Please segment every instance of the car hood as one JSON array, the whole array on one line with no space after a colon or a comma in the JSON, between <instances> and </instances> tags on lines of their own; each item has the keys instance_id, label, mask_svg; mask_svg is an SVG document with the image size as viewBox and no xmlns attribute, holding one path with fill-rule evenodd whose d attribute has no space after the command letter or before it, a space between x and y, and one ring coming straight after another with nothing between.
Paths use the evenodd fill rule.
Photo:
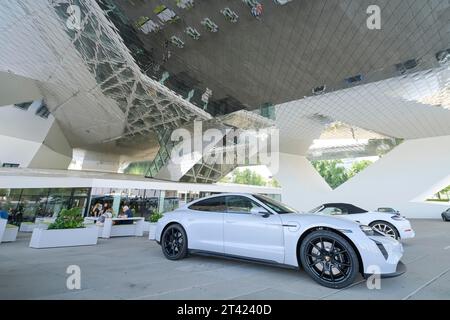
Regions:
<instances>
[{"instance_id":1,"label":"car hood","mask_svg":"<svg viewBox=\"0 0 450 320\"><path fill-rule=\"evenodd\" d=\"M345 229L351 229L351 230L355 229L359 230L359 226L360 224L351 220L327 216L326 215L301 213L291 213L287 214L280 214L281 219L284 225L290 222L296 222L302 225L307 224L314 225L327 226L332 228Z\"/></svg>"}]
</instances>

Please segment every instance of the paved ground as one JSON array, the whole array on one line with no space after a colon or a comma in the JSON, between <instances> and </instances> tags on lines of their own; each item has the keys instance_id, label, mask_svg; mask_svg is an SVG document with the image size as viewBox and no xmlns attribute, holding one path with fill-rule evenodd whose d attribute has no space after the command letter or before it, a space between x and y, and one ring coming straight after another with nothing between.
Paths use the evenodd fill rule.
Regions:
<instances>
[{"instance_id":1,"label":"paved ground","mask_svg":"<svg viewBox=\"0 0 450 320\"><path fill-rule=\"evenodd\" d=\"M412 226L416 229L417 237L404 243L405 253L403 260L408 268L407 273L401 277L383 280L381 290L368 290L365 283L361 281L349 288L342 290L335 290L322 287L310 279L305 272L242 262L195 256L176 262L166 260L157 244L144 238L117 238L106 240L99 240L98 246L49 249L32 249L28 247L29 235L20 235L16 243L4 243L0 245L0 299L260 299L450 299L450 223L434 220L414 220ZM66 267L74 264L80 266L82 274L81 290L69 291L66 287Z\"/></svg>"}]
</instances>

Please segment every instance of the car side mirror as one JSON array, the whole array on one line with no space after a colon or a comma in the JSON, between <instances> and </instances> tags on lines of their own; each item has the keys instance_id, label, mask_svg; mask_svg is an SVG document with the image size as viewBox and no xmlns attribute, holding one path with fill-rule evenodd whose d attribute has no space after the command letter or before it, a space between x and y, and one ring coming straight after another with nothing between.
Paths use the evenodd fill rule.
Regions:
<instances>
[{"instance_id":1,"label":"car side mirror","mask_svg":"<svg viewBox=\"0 0 450 320\"><path fill-rule=\"evenodd\" d=\"M268 218L270 215L270 213L265 209L261 207L253 207L251 210L251 214L258 215L262 216L264 218Z\"/></svg>"}]
</instances>

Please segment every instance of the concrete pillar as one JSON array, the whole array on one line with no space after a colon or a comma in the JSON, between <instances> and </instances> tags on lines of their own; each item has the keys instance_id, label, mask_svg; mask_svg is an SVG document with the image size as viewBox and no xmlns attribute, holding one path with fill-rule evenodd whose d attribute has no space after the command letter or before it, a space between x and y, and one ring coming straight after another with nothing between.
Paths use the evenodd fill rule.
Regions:
<instances>
[{"instance_id":1,"label":"concrete pillar","mask_svg":"<svg viewBox=\"0 0 450 320\"><path fill-rule=\"evenodd\" d=\"M164 207L165 191L163 190L162 189L160 193L159 200L158 210L160 213L164 212Z\"/></svg>"},{"instance_id":2,"label":"concrete pillar","mask_svg":"<svg viewBox=\"0 0 450 320\"><path fill-rule=\"evenodd\" d=\"M325 197L331 192L331 189L324 179L319 174L305 156L294 155L292 154L280 153L279 169L278 172L271 172L280 183L282 188L282 202L300 211L306 211L311 209L316 206L320 205Z\"/></svg>"},{"instance_id":3,"label":"concrete pillar","mask_svg":"<svg viewBox=\"0 0 450 320\"><path fill-rule=\"evenodd\" d=\"M114 216L117 216L120 212L119 213L120 207L121 198L121 194L120 192L115 194L114 193L113 200L112 208Z\"/></svg>"}]
</instances>

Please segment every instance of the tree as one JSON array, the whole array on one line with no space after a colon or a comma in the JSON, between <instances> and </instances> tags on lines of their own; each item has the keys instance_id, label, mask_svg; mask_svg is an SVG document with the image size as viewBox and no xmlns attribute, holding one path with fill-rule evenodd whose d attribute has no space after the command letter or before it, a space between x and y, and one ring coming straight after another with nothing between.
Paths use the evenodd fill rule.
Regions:
<instances>
[{"instance_id":1,"label":"tree","mask_svg":"<svg viewBox=\"0 0 450 320\"><path fill-rule=\"evenodd\" d=\"M437 193L436 196L439 200L443 200L447 199L448 200L450 199L449 195L450 191L450 186L447 187Z\"/></svg>"},{"instance_id":2,"label":"tree","mask_svg":"<svg viewBox=\"0 0 450 320\"><path fill-rule=\"evenodd\" d=\"M368 160L361 160L363 161L354 162L351 167L348 173L349 178L351 178L357 174L365 169L373 163L372 161Z\"/></svg>"},{"instance_id":3,"label":"tree","mask_svg":"<svg viewBox=\"0 0 450 320\"><path fill-rule=\"evenodd\" d=\"M148 171L152 163L153 162L147 161L143 161L145 162L138 162L130 163L127 168L124 169L124 174L135 175L141 175L141 176L145 175Z\"/></svg>"},{"instance_id":4,"label":"tree","mask_svg":"<svg viewBox=\"0 0 450 320\"><path fill-rule=\"evenodd\" d=\"M259 174L247 168L248 169L241 170L237 169L233 172L233 176L231 180L232 183L249 185L262 186L266 186L266 180Z\"/></svg>"},{"instance_id":5,"label":"tree","mask_svg":"<svg viewBox=\"0 0 450 320\"><path fill-rule=\"evenodd\" d=\"M319 173L325 180L329 184L331 188L335 189L346 181L347 181L349 177L347 171L343 165L343 162L340 160L322 160L320 161L312 161L312 164Z\"/></svg>"},{"instance_id":6,"label":"tree","mask_svg":"<svg viewBox=\"0 0 450 320\"><path fill-rule=\"evenodd\" d=\"M318 161L312 161L313 165L319 173L326 181L330 186L331 188L335 189L346 181L365 169L373 163L372 161L366 160L359 161L352 164L351 168L347 170L343 165L343 162L340 160L322 160Z\"/></svg>"},{"instance_id":7,"label":"tree","mask_svg":"<svg viewBox=\"0 0 450 320\"><path fill-rule=\"evenodd\" d=\"M281 188L281 187L280 183L275 179L274 178L270 179L267 183L267 186L277 188Z\"/></svg>"}]
</instances>

